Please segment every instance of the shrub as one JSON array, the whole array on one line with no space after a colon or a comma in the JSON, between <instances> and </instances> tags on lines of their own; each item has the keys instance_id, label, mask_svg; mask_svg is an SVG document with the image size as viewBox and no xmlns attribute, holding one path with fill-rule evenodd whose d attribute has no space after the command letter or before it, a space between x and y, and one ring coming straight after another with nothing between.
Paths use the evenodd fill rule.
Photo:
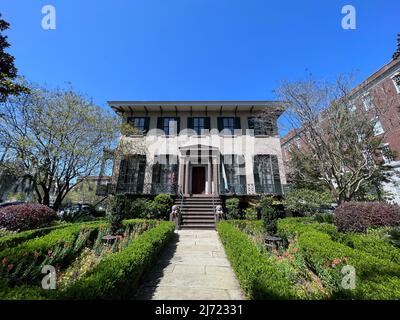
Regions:
<instances>
[{"instance_id":1,"label":"shrub","mask_svg":"<svg viewBox=\"0 0 400 320\"><path fill-rule=\"evenodd\" d=\"M322 223L326 223L333 224L334 222L334 215L329 213L316 213L313 217L315 221Z\"/></svg>"},{"instance_id":2,"label":"shrub","mask_svg":"<svg viewBox=\"0 0 400 320\"><path fill-rule=\"evenodd\" d=\"M44 205L38 204L20 204L12 206L5 207L0 209L0 227L10 230L22 231L32 229L40 228L45 227L50 225L50 223L57 219L56 212L52 209Z\"/></svg>"},{"instance_id":3,"label":"shrub","mask_svg":"<svg viewBox=\"0 0 400 320\"><path fill-rule=\"evenodd\" d=\"M126 200L124 195L118 194L117 193L110 201L106 216L107 216L108 225L109 231L112 234L117 234L122 232L122 222L124 218L124 214L126 206Z\"/></svg>"},{"instance_id":4,"label":"shrub","mask_svg":"<svg viewBox=\"0 0 400 320\"><path fill-rule=\"evenodd\" d=\"M325 191L317 191L304 188L299 189L292 189L286 194L283 202L285 209L294 212L299 212L304 215L316 213L322 207L331 206L333 199L330 193Z\"/></svg>"},{"instance_id":5,"label":"shrub","mask_svg":"<svg viewBox=\"0 0 400 320\"><path fill-rule=\"evenodd\" d=\"M339 231L356 232L366 232L369 227L395 226L400 224L400 207L396 205L379 202L348 202L340 205L335 212L335 224Z\"/></svg>"},{"instance_id":6,"label":"shrub","mask_svg":"<svg viewBox=\"0 0 400 320\"><path fill-rule=\"evenodd\" d=\"M150 215L150 201L144 198L138 198L130 202L129 209L127 209L127 213L125 214L125 218L129 219L136 218L148 218Z\"/></svg>"},{"instance_id":7,"label":"shrub","mask_svg":"<svg viewBox=\"0 0 400 320\"><path fill-rule=\"evenodd\" d=\"M225 215L227 220L239 219L241 218L240 201L238 198L230 198L225 201L226 213Z\"/></svg>"},{"instance_id":8,"label":"shrub","mask_svg":"<svg viewBox=\"0 0 400 320\"><path fill-rule=\"evenodd\" d=\"M260 204L261 217L264 221L266 228L267 233L271 235L275 234L276 232L276 223L279 217L279 213L277 209L274 205L274 198L271 196L266 196L261 199Z\"/></svg>"},{"instance_id":9,"label":"shrub","mask_svg":"<svg viewBox=\"0 0 400 320\"><path fill-rule=\"evenodd\" d=\"M257 220L257 216L258 214L256 209L254 208L250 207L245 209L245 219L248 220Z\"/></svg>"},{"instance_id":10,"label":"shrub","mask_svg":"<svg viewBox=\"0 0 400 320\"><path fill-rule=\"evenodd\" d=\"M259 249L250 239L249 237L227 221L218 223L217 228L220 237L225 249L227 255L242 288L250 299L295 299L296 295L292 288L292 285L284 271L275 259Z\"/></svg>"},{"instance_id":11,"label":"shrub","mask_svg":"<svg viewBox=\"0 0 400 320\"><path fill-rule=\"evenodd\" d=\"M150 211L151 217L152 219L156 219L169 220L169 214L171 210L173 202L173 201L170 195L166 194L158 194L150 204Z\"/></svg>"},{"instance_id":12,"label":"shrub","mask_svg":"<svg viewBox=\"0 0 400 320\"><path fill-rule=\"evenodd\" d=\"M60 295L60 299L122 299L130 298L137 287L142 276L151 266L154 260L166 243L170 240L174 233L175 225L170 222L162 222L156 227L140 235L137 239L133 241L122 251L107 256L85 277L79 280Z\"/></svg>"},{"instance_id":13,"label":"shrub","mask_svg":"<svg viewBox=\"0 0 400 320\"><path fill-rule=\"evenodd\" d=\"M400 227L396 227L389 231L388 236L389 234L389 239L390 243L391 243L395 246L400 248Z\"/></svg>"}]
</instances>

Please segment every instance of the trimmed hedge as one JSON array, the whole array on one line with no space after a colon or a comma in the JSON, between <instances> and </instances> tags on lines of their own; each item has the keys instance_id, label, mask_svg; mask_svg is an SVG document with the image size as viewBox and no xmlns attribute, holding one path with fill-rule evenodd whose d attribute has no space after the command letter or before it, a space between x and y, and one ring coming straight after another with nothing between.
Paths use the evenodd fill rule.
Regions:
<instances>
[{"instance_id":1,"label":"trimmed hedge","mask_svg":"<svg viewBox=\"0 0 400 320\"><path fill-rule=\"evenodd\" d=\"M229 222L224 221L217 224L217 230L224 247L229 260L234 270L242 288L250 299L296 299L297 297L290 282L285 273L274 258L259 250L249 237Z\"/></svg>"},{"instance_id":2,"label":"trimmed hedge","mask_svg":"<svg viewBox=\"0 0 400 320\"><path fill-rule=\"evenodd\" d=\"M306 219L302 225L301 219L285 219L278 222L278 230L281 235L289 238L297 236L300 250L309 265L324 282L328 289L330 289L333 298L370 299L398 299L400 296L400 266L387 259L378 258L374 255L362 251L357 249L353 249L341 243L333 241L329 233L338 234L336 230L322 225L318 231L317 224L307 223ZM344 265L350 265L354 267L356 271L356 288L353 290L346 290L341 288L341 281L343 277L341 270Z\"/></svg>"},{"instance_id":3,"label":"trimmed hedge","mask_svg":"<svg viewBox=\"0 0 400 320\"><path fill-rule=\"evenodd\" d=\"M0 238L0 251L6 249L6 248L15 246L21 243L34 238L43 236L56 229L59 229L67 227L72 225L70 223L66 223L64 224L60 224L48 227L38 229L30 230L25 231L8 235Z\"/></svg>"},{"instance_id":4,"label":"trimmed hedge","mask_svg":"<svg viewBox=\"0 0 400 320\"><path fill-rule=\"evenodd\" d=\"M156 227L145 232L130 244L124 250L106 257L86 276L78 281L61 294L58 298L65 299L119 299L130 298L137 287L142 276L150 267L156 256L172 237L176 226L171 222L162 222Z\"/></svg>"},{"instance_id":5,"label":"trimmed hedge","mask_svg":"<svg viewBox=\"0 0 400 320\"><path fill-rule=\"evenodd\" d=\"M400 225L400 206L381 202L348 202L340 205L335 212L335 224L339 231L348 232L366 232L369 227L395 226Z\"/></svg>"},{"instance_id":6,"label":"trimmed hedge","mask_svg":"<svg viewBox=\"0 0 400 320\"><path fill-rule=\"evenodd\" d=\"M21 231L45 227L50 225L50 223L57 219L56 212L52 209L44 205L31 203L33 204L22 204L4 207L5 208L0 208L0 227L5 228L9 230L14 230Z\"/></svg>"}]
</instances>

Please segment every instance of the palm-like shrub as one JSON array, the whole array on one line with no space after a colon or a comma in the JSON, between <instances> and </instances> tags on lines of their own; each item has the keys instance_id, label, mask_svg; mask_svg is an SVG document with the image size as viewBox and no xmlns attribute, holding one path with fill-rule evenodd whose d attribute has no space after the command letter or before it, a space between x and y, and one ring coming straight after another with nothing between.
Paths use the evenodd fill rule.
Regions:
<instances>
[{"instance_id":1,"label":"palm-like shrub","mask_svg":"<svg viewBox=\"0 0 400 320\"><path fill-rule=\"evenodd\" d=\"M230 198L225 201L226 212L226 218L229 220L235 219L239 219L241 218L240 201L238 198Z\"/></svg>"},{"instance_id":2,"label":"palm-like shrub","mask_svg":"<svg viewBox=\"0 0 400 320\"><path fill-rule=\"evenodd\" d=\"M0 209L0 228L4 228L8 230L19 231L40 228L45 227L50 225L50 223L57 219L56 212L52 209L44 205L38 204L21 204L5 207Z\"/></svg>"}]
</instances>

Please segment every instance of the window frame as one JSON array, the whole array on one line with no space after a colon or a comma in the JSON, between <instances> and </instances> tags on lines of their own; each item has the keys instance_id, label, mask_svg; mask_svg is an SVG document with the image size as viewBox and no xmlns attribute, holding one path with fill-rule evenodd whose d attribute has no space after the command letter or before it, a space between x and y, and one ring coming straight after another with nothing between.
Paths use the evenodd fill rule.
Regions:
<instances>
[{"instance_id":1,"label":"window frame","mask_svg":"<svg viewBox=\"0 0 400 320\"><path fill-rule=\"evenodd\" d=\"M370 92L366 93L362 96L362 101L365 111L369 111L373 109L375 107L374 105L373 98ZM367 106L367 101L369 102L369 106Z\"/></svg>"},{"instance_id":2,"label":"window frame","mask_svg":"<svg viewBox=\"0 0 400 320\"><path fill-rule=\"evenodd\" d=\"M148 130L146 124L146 117L144 116L134 116L132 117L128 117L127 119L127 123L134 126L134 127L140 131L139 135L143 135L146 134L147 130ZM143 126L137 126L135 123L136 120L142 120L143 122Z\"/></svg>"},{"instance_id":3,"label":"window frame","mask_svg":"<svg viewBox=\"0 0 400 320\"><path fill-rule=\"evenodd\" d=\"M178 134L178 121L177 117L163 117L161 126L165 136L174 136ZM173 130L173 126L171 126L171 123L174 123L174 121L176 125L175 128L177 132L175 132L171 133L171 127ZM168 126L166 126L166 125L166 120L168 124ZM164 130L167 128L168 128L168 130Z\"/></svg>"},{"instance_id":4,"label":"window frame","mask_svg":"<svg viewBox=\"0 0 400 320\"><path fill-rule=\"evenodd\" d=\"M391 77L391 78L395 87L396 90L399 95L400 93L400 72L398 72ZM397 78L399 79L399 83L396 83L398 82L394 79Z\"/></svg>"}]
</instances>

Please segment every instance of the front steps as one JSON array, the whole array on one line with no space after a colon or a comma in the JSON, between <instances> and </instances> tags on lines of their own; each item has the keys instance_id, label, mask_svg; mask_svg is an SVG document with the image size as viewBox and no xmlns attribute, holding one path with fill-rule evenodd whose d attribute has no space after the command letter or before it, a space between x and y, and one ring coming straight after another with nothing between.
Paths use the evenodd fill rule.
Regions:
<instances>
[{"instance_id":1,"label":"front steps","mask_svg":"<svg viewBox=\"0 0 400 320\"><path fill-rule=\"evenodd\" d=\"M181 199L176 200L175 204L180 206L181 214L181 222L180 229L205 229L203 230L215 229L215 206L223 204L218 196L187 196L183 198L183 203L181 207Z\"/></svg>"}]
</instances>

